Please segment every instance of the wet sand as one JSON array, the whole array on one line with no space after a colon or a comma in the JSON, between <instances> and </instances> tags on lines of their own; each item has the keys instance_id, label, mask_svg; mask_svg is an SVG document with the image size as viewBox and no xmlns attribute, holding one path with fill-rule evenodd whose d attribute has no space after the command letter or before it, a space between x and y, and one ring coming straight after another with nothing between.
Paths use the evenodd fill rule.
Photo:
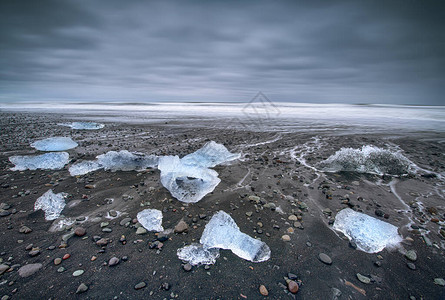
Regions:
<instances>
[{"instance_id":1,"label":"wet sand","mask_svg":"<svg viewBox=\"0 0 445 300\"><path fill-rule=\"evenodd\" d=\"M74 130L56 124L80 120L81 116L50 114L1 113L0 174L1 203L7 203L9 215L0 217L0 260L10 268L0 276L0 296L7 295L13 299L62 299L71 298L104 299L261 299L260 284L265 286L271 299L408 299L445 299L445 287L435 284L434 278L445 278L445 237L439 232L444 226L444 184L445 160L443 148L444 133L420 132L413 134L388 133L384 134L336 133L319 131L291 133L255 130L244 127L213 128L207 123L176 122L145 124L105 123L105 128L98 130ZM158 170L115 172L100 170L81 176L71 177L67 169L73 162L90 159L111 150L126 150L158 155L177 155L181 157L198 149L211 140L223 144L232 152L242 152L241 159L215 167L221 181L214 191L195 204L186 204L178 201L161 185ZM266 262L254 263L241 259L227 250L221 250L221 257L208 268L200 266L186 272L176 254L177 249L198 241L207 222L219 209L229 213L243 232L253 237L261 238L272 250L271 258ZM384 148L395 147L420 168L416 174L396 177L348 172L324 173L312 168L343 147L357 147L372 145ZM386 249L379 253L370 254L354 249L344 237L331 229L336 212L347 206L395 225L405 240L398 249ZM80 145L69 151L71 162L61 170L12 171L8 156L42 153L28 146L32 141L53 136L69 136ZM71 226L86 228L86 236L72 237L65 243L61 237L69 231L50 231L53 221L45 221L43 211L33 212L34 201L48 190L69 193L63 215L77 221ZM136 235L135 224L119 225L123 218L135 219L137 213L146 207L163 211L163 228L173 228L182 218L189 226L188 232L180 234L171 233L160 249L151 249L157 239L155 233ZM30 277L22 278L17 271L22 265L41 263L43 267ZM294 296L286 290L288 273L296 274L299 290ZM325 253L333 260L330 266L319 260L319 253ZM93 239L98 236L109 239L106 246L98 246ZM403 253L415 249L417 261L408 260ZM372 279L367 285L358 280L357 272ZM53 260L69 253L70 257L56 266ZM82 282L89 289L80 295L75 292ZM113 256L120 259L119 264L109 267L108 262ZM23 224L33 231L26 234L18 232ZM39 248L40 254L30 257L31 248ZM75 270L85 270L80 277L72 277ZM136 290L135 285L143 281L147 286ZM415 264L415 270L410 269L406 263ZM291 241L283 241L283 235L288 235ZM101 228L101 222L109 222L107 226ZM382 216L376 216L376 210L383 212ZM103 232L103 228L110 228L112 232ZM288 218L296 215L297 222ZM249 195L261 198L257 201Z\"/></svg>"}]
</instances>

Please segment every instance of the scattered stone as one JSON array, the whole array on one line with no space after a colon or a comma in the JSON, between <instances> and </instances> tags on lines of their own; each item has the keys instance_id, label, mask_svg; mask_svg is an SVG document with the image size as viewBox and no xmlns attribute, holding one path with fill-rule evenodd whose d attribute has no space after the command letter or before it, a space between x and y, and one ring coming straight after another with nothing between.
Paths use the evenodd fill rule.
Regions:
<instances>
[{"instance_id":1,"label":"scattered stone","mask_svg":"<svg viewBox=\"0 0 445 300\"><path fill-rule=\"evenodd\" d=\"M290 292L294 294L298 292L299 288L298 283L292 280L289 280L288 282L288 286L287 286Z\"/></svg>"},{"instance_id":2,"label":"scattered stone","mask_svg":"<svg viewBox=\"0 0 445 300\"><path fill-rule=\"evenodd\" d=\"M137 284L134 286L135 291L136 290L139 290L145 287L146 287L146 283L145 282L141 282Z\"/></svg>"},{"instance_id":3,"label":"scattered stone","mask_svg":"<svg viewBox=\"0 0 445 300\"><path fill-rule=\"evenodd\" d=\"M61 273L65 271L66 269L63 267L59 267L57 270L57 272Z\"/></svg>"},{"instance_id":4,"label":"scattered stone","mask_svg":"<svg viewBox=\"0 0 445 300\"><path fill-rule=\"evenodd\" d=\"M32 275L37 272L37 271L43 267L43 265L39 263L34 263L36 264L28 264L21 267L18 271L20 276L24 278Z\"/></svg>"},{"instance_id":5,"label":"scattered stone","mask_svg":"<svg viewBox=\"0 0 445 300\"><path fill-rule=\"evenodd\" d=\"M288 220L293 221L298 221L298 217L295 215L290 215L288 218Z\"/></svg>"},{"instance_id":6,"label":"scattered stone","mask_svg":"<svg viewBox=\"0 0 445 300\"><path fill-rule=\"evenodd\" d=\"M72 256L68 253L67 253L61 258L64 260L65 260L71 257Z\"/></svg>"},{"instance_id":7,"label":"scattered stone","mask_svg":"<svg viewBox=\"0 0 445 300\"><path fill-rule=\"evenodd\" d=\"M117 217L118 213L114 210L110 210L109 213L110 216L113 217Z\"/></svg>"},{"instance_id":8,"label":"scattered stone","mask_svg":"<svg viewBox=\"0 0 445 300\"><path fill-rule=\"evenodd\" d=\"M252 195L248 197L248 198L249 201L253 201L259 203L260 201L260 197Z\"/></svg>"},{"instance_id":9,"label":"scattered stone","mask_svg":"<svg viewBox=\"0 0 445 300\"><path fill-rule=\"evenodd\" d=\"M416 261L417 259L417 255L415 251L416 250L410 250L408 251L407 251L405 255L407 259L411 260L412 261Z\"/></svg>"},{"instance_id":10,"label":"scattered stone","mask_svg":"<svg viewBox=\"0 0 445 300\"><path fill-rule=\"evenodd\" d=\"M76 294L84 293L85 292L88 290L88 286L86 285L87 284L81 283L77 289L76 292Z\"/></svg>"},{"instance_id":11,"label":"scattered stone","mask_svg":"<svg viewBox=\"0 0 445 300\"><path fill-rule=\"evenodd\" d=\"M123 219L122 219L119 224L122 226L125 226L126 224L131 222L132 220L132 219L128 217Z\"/></svg>"},{"instance_id":12,"label":"scattered stone","mask_svg":"<svg viewBox=\"0 0 445 300\"><path fill-rule=\"evenodd\" d=\"M245 213L247 217L251 217L253 213L254 212L249 211Z\"/></svg>"},{"instance_id":13,"label":"scattered stone","mask_svg":"<svg viewBox=\"0 0 445 300\"><path fill-rule=\"evenodd\" d=\"M435 277L434 282L436 285L445 286L445 280L442 278L436 278Z\"/></svg>"},{"instance_id":14,"label":"scattered stone","mask_svg":"<svg viewBox=\"0 0 445 300\"><path fill-rule=\"evenodd\" d=\"M329 265L333 264L332 263L332 260L328 255L324 253L320 253L319 256L320 261L321 261L326 264Z\"/></svg>"},{"instance_id":15,"label":"scattered stone","mask_svg":"<svg viewBox=\"0 0 445 300\"><path fill-rule=\"evenodd\" d=\"M298 278L299 277L295 274L289 272L287 275L287 277L291 280L297 280Z\"/></svg>"},{"instance_id":16,"label":"scattered stone","mask_svg":"<svg viewBox=\"0 0 445 300\"><path fill-rule=\"evenodd\" d=\"M269 293L267 289L264 285L260 285L259 290L261 295L266 296L270 295L269 294Z\"/></svg>"},{"instance_id":17,"label":"scattered stone","mask_svg":"<svg viewBox=\"0 0 445 300\"><path fill-rule=\"evenodd\" d=\"M290 236L286 234L287 235L284 235L281 237L284 242L289 242L291 240Z\"/></svg>"},{"instance_id":18,"label":"scattered stone","mask_svg":"<svg viewBox=\"0 0 445 300\"><path fill-rule=\"evenodd\" d=\"M184 221L182 220L175 226L174 231L176 233L180 233L187 232L188 230L188 224Z\"/></svg>"},{"instance_id":19,"label":"scattered stone","mask_svg":"<svg viewBox=\"0 0 445 300\"><path fill-rule=\"evenodd\" d=\"M360 282L361 281L362 283L369 284L371 281L371 279L365 276L360 274L361 273L357 273L356 275Z\"/></svg>"},{"instance_id":20,"label":"scattered stone","mask_svg":"<svg viewBox=\"0 0 445 300\"><path fill-rule=\"evenodd\" d=\"M375 266L380 267L381 267L382 264L381 261L375 261L374 264Z\"/></svg>"},{"instance_id":21,"label":"scattered stone","mask_svg":"<svg viewBox=\"0 0 445 300\"><path fill-rule=\"evenodd\" d=\"M89 189L94 189L95 187L95 185L89 184L84 186L86 187L84 188Z\"/></svg>"},{"instance_id":22,"label":"scattered stone","mask_svg":"<svg viewBox=\"0 0 445 300\"><path fill-rule=\"evenodd\" d=\"M74 271L72 275L75 277L81 276L84 272L84 270L80 270L82 269Z\"/></svg>"},{"instance_id":23,"label":"scattered stone","mask_svg":"<svg viewBox=\"0 0 445 300\"><path fill-rule=\"evenodd\" d=\"M86 233L86 232L85 228L81 227L77 227L74 231L75 235L81 237L85 235Z\"/></svg>"},{"instance_id":24,"label":"scattered stone","mask_svg":"<svg viewBox=\"0 0 445 300\"><path fill-rule=\"evenodd\" d=\"M163 284L162 282L161 289L162 289L166 291L168 291L170 288L171 287L169 283L168 282L164 282Z\"/></svg>"},{"instance_id":25,"label":"scattered stone","mask_svg":"<svg viewBox=\"0 0 445 300\"><path fill-rule=\"evenodd\" d=\"M111 266L109 267L117 265L120 261L120 259L116 257L113 257L109 260L108 265L109 266Z\"/></svg>"},{"instance_id":26,"label":"scattered stone","mask_svg":"<svg viewBox=\"0 0 445 300\"><path fill-rule=\"evenodd\" d=\"M375 210L375 215L377 215L379 217L383 217L385 214L382 210L378 209Z\"/></svg>"},{"instance_id":27,"label":"scattered stone","mask_svg":"<svg viewBox=\"0 0 445 300\"><path fill-rule=\"evenodd\" d=\"M40 250L38 249L37 249L30 251L28 254L29 256L34 257L40 254Z\"/></svg>"},{"instance_id":28,"label":"scattered stone","mask_svg":"<svg viewBox=\"0 0 445 300\"><path fill-rule=\"evenodd\" d=\"M101 222L100 227L103 228L108 226L109 224L109 222Z\"/></svg>"},{"instance_id":29,"label":"scattered stone","mask_svg":"<svg viewBox=\"0 0 445 300\"><path fill-rule=\"evenodd\" d=\"M20 227L19 230L20 233L28 234L28 233L32 232L32 229L24 225Z\"/></svg>"},{"instance_id":30,"label":"scattered stone","mask_svg":"<svg viewBox=\"0 0 445 300\"><path fill-rule=\"evenodd\" d=\"M91 259L91 261L94 261L98 258L96 256L92 256Z\"/></svg>"},{"instance_id":31,"label":"scattered stone","mask_svg":"<svg viewBox=\"0 0 445 300\"><path fill-rule=\"evenodd\" d=\"M141 226L142 227L137 228L136 233L138 235L146 234L148 232L145 228Z\"/></svg>"},{"instance_id":32,"label":"scattered stone","mask_svg":"<svg viewBox=\"0 0 445 300\"><path fill-rule=\"evenodd\" d=\"M60 258L55 258L54 261L54 265L59 265L62 261L62 259Z\"/></svg>"},{"instance_id":33,"label":"scattered stone","mask_svg":"<svg viewBox=\"0 0 445 300\"><path fill-rule=\"evenodd\" d=\"M408 268L412 270L416 270L416 268L415 264L414 264L410 262L407 263Z\"/></svg>"},{"instance_id":34,"label":"scattered stone","mask_svg":"<svg viewBox=\"0 0 445 300\"><path fill-rule=\"evenodd\" d=\"M331 216L332 214L332 210L328 208L324 208L326 209L323 209L322 213L323 211L323 215L324 214L328 216Z\"/></svg>"},{"instance_id":35,"label":"scattered stone","mask_svg":"<svg viewBox=\"0 0 445 300\"><path fill-rule=\"evenodd\" d=\"M0 275L1 275L7 271L10 267L8 265L2 264L0 266Z\"/></svg>"},{"instance_id":36,"label":"scattered stone","mask_svg":"<svg viewBox=\"0 0 445 300\"><path fill-rule=\"evenodd\" d=\"M188 263L184 265L183 264L183 269L187 272L191 271L192 269L192 265Z\"/></svg>"},{"instance_id":37,"label":"scattered stone","mask_svg":"<svg viewBox=\"0 0 445 300\"><path fill-rule=\"evenodd\" d=\"M102 231L103 232L109 233L112 232L112 229L107 227L105 228L103 228Z\"/></svg>"},{"instance_id":38,"label":"scattered stone","mask_svg":"<svg viewBox=\"0 0 445 300\"><path fill-rule=\"evenodd\" d=\"M30 245L27 245L25 249L26 251L30 251L33 247L33 244L28 244Z\"/></svg>"},{"instance_id":39,"label":"scattered stone","mask_svg":"<svg viewBox=\"0 0 445 300\"><path fill-rule=\"evenodd\" d=\"M104 238L100 238L100 239L96 241L96 245L101 246L106 246L108 243L108 239Z\"/></svg>"},{"instance_id":40,"label":"scattered stone","mask_svg":"<svg viewBox=\"0 0 445 300\"><path fill-rule=\"evenodd\" d=\"M205 214L199 214L199 218L202 219L206 219L207 217L207 215Z\"/></svg>"}]
</instances>

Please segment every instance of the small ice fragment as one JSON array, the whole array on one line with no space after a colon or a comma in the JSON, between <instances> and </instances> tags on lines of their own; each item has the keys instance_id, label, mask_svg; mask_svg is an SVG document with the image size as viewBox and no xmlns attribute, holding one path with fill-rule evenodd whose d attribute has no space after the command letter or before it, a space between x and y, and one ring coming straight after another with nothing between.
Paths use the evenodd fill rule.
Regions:
<instances>
[{"instance_id":1,"label":"small ice fragment","mask_svg":"<svg viewBox=\"0 0 445 300\"><path fill-rule=\"evenodd\" d=\"M80 130L95 130L100 129L104 127L104 124L97 123L93 122L73 122L71 123L62 123L58 124L58 125L70 127L73 129Z\"/></svg>"},{"instance_id":2,"label":"small ice fragment","mask_svg":"<svg viewBox=\"0 0 445 300\"><path fill-rule=\"evenodd\" d=\"M334 229L343 233L344 235L357 244L357 248L368 253L376 253L381 251L386 247L391 247L395 246L402 241L402 237L398 233L398 228L391 224L374 218L362 213L357 212L349 208L346 208L337 213L333 227Z\"/></svg>"},{"instance_id":3,"label":"small ice fragment","mask_svg":"<svg viewBox=\"0 0 445 300\"><path fill-rule=\"evenodd\" d=\"M44 169L50 169L54 170L57 169L61 169L68 163L69 159L69 154L66 152L53 152L47 153L41 155L33 156L13 156L9 158L11 163L15 164L15 167L11 168L11 170L16 171L21 171L29 169L29 170Z\"/></svg>"},{"instance_id":4,"label":"small ice fragment","mask_svg":"<svg viewBox=\"0 0 445 300\"><path fill-rule=\"evenodd\" d=\"M201 148L193 153L187 155L182 158L181 162L186 165L191 165L195 166L208 168L213 167L224 162L231 161L239 158L241 153L233 153L229 152L227 148L223 145L217 143L213 141L210 141Z\"/></svg>"},{"instance_id":5,"label":"small ice fragment","mask_svg":"<svg viewBox=\"0 0 445 300\"><path fill-rule=\"evenodd\" d=\"M400 175L410 173L415 166L412 162L400 153L387 150L377 147L369 145L361 147L363 149L342 148L334 154L325 160L319 163L318 166L322 171L329 172L347 171L352 172L381 174L396 175Z\"/></svg>"},{"instance_id":6,"label":"small ice fragment","mask_svg":"<svg viewBox=\"0 0 445 300\"><path fill-rule=\"evenodd\" d=\"M214 190L221 180L218 177L218 173L213 170L205 168L188 165L184 165L178 156L164 156L159 159L158 169L162 172L160 176L162 185L170 191L171 195L180 201L188 203L194 203L199 201L206 195Z\"/></svg>"},{"instance_id":7,"label":"small ice fragment","mask_svg":"<svg viewBox=\"0 0 445 300\"><path fill-rule=\"evenodd\" d=\"M45 219L48 221L57 219L60 215L65 206L65 198L67 197L67 193L62 193L54 194L50 188L47 192L37 199L34 205L34 211L41 209L45 212Z\"/></svg>"},{"instance_id":8,"label":"small ice fragment","mask_svg":"<svg viewBox=\"0 0 445 300\"><path fill-rule=\"evenodd\" d=\"M268 260L270 257L271 252L266 243L251 237L246 234L241 232L233 219L228 214L223 211L219 211L214 215L206 226L199 242L206 248L215 248L228 249L241 258L254 262L260 262Z\"/></svg>"},{"instance_id":9,"label":"small ice fragment","mask_svg":"<svg viewBox=\"0 0 445 300\"><path fill-rule=\"evenodd\" d=\"M137 219L140 224L146 229L149 231L154 231L159 232L163 231L162 222L162 217L163 219L162 213L160 210L152 209L145 209L137 214Z\"/></svg>"},{"instance_id":10,"label":"small ice fragment","mask_svg":"<svg viewBox=\"0 0 445 300\"><path fill-rule=\"evenodd\" d=\"M177 250L177 254L178 258L191 264L191 265L195 265L206 264L204 265L214 264L219 256L219 249L215 248L206 249L200 244L194 243L184 247Z\"/></svg>"},{"instance_id":11,"label":"small ice fragment","mask_svg":"<svg viewBox=\"0 0 445 300\"><path fill-rule=\"evenodd\" d=\"M31 144L31 147L41 151L62 151L74 148L78 146L78 144L68 137L51 137L53 138L49 138L41 140L36 141Z\"/></svg>"}]
</instances>

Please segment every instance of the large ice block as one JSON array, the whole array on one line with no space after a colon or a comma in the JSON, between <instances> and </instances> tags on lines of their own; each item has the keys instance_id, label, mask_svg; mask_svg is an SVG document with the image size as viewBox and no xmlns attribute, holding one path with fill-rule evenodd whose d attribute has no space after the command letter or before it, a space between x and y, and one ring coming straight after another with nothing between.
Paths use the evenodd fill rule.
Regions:
<instances>
[{"instance_id":1,"label":"large ice block","mask_svg":"<svg viewBox=\"0 0 445 300\"><path fill-rule=\"evenodd\" d=\"M343 233L348 238L356 243L358 249L368 253L376 253L381 251L386 247L391 247L395 246L401 242L402 238L398 233L398 228L393 225L362 213L357 212L349 208L346 208L337 213L333 227L334 229Z\"/></svg>"},{"instance_id":2,"label":"large ice block","mask_svg":"<svg viewBox=\"0 0 445 300\"><path fill-rule=\"evenodd\" d=\"M60 215L65 206L65 199L68 193L62 193L54 194L50 188L47 192L37 199L34 205L34 211L41 209L45 212L45 219L49 221L49 220L53 220L57 219Z\"/></svg>"},{"instance_id":3,"label":"large ice block","mask_svg":"<svg viewBox=\"0 0 445 300\"><path fill-rule=\"evenodd\" d=\"M51 137L53 138L49 138L41 140L36 141L32 143L31 142L31 147L41 151L62 151L74 148L78 146L78 144L68 137Z\"/></svg>"},{"instance_id":4,"label":"large ice block","mask_svg":"<svg viewBox=\"0 0 445 300\"><path fill-rule=\"evenodd\" d=\"M246 234L241 232L233 219L228 214L223 211L219 211L214 215L206 226L199 242L206 248L215 248L228 249L241 258L254 262L260 262L268 260L270 257L271 252L266 243L251 237Z\"/></svg>"},{"instance_id":5,"label":"large ice block","mask_svg":"<svg viewBox=\"0 0 445 300\"><path fill-rule=\"evenodd\" d=\"M233 153L229 152L225 146L217 143L213 141L210 141L201 148L193 153L187 155L182 158L181 162L186 165L191 165L195 166L208 168L213 167L219 164L237 159L240 157L240 153Z\"/></svg>"},{"instance_id":6,"label":"large ice block","mask_svg":"<svg viewBox=\"0 0 445 300\"><path fill-rule=\"evenodd\" d=\"M215 248L205 248L200 244L194 243L184 247L177 250L177 254L178 258L191 264L191 265L195 265L206 264L204 265L214 264L219 256L219 249Z\"/></svg>"},{"instance_id":7,"label":"large ice block","mask_svg":"<svg viewBox=\"0 0 445 300\"><path fill-rule=\"evenodd\" d=\"M140 224L146 229L149 231L153 231L160 232L164 230L162 226L162 217L163 219L162 213L160 210L152 209L145 209L137 214L137 219Z\"/></svg>"},{"instance_id":8,"label":"large ice block","mask_svg":"<svg viewBox=\"0 0 445 300\"><path fill-rule=\"evenodd\" d=\"M97 123L93 122L73 122L71 123L61 123L58 125L65 126L73 128L71 129L84 130L95 130L100 129L104 127L104 124Z\"/></svg>"},{"instance_id":9,"label":"large ice block","mask_svg":"<svg viewBox=\"0 0 445 300\"><path fill-rule=\"evenodd\" d=\"M364 173L384 174L393 175L399 175L406 174L412 171L414 164L408 159L400 153L368 145L361 148L363 149L342 148L334 154L324 161L320 162L317 167L323 171L330 172L348 171Z\"/></svg>"},{"instance_id":10,"label":"large ice block","mask_svg":"<svg viewBox=\"0 0 445 300\"><path fill-rule=\"evenodd\" d=\"M104 154L97 156L95 161L85 161L74 164L69 169L71 176L82 175L103 168L106 170L117 171L124 171L143 170L150 167L153 168L157 166L159 157L154 155L146 155L141 153L131 152L126 150L120 151L110 151Z\"/></svg>"},{"instance_id":11,"label":"large ice block","mask_svg":"<svg viewBox=\"0 0 445 300\"><path fill-rule=\"evenodd\" d=\"M213 191L215 187L219 184L220 180L216 171L210 169L188 165L183 164L178 156L164 156L159 159L158 168L161 172L160 176L162 185L169 190L172 196L180 201L188 203L194 203L199 201L207 194Z\"/></svg>"},{"instance_id":12,"label":"large ice block","mask_svg":"<svg viewBox=\"0 0 445 300\"><path fill-rule=\"evenodd\" d=\"M46 153L41 155L33 156L13 156L9 158L11 163L15 164L15 167L11 168L11 170L16 171L21 171L29 169L29 170L44 169L51 169L53 170L58 169L62 169L69 161L69 154L66 152L52 152L50 153Z\"/></svg>"}]
</instances>

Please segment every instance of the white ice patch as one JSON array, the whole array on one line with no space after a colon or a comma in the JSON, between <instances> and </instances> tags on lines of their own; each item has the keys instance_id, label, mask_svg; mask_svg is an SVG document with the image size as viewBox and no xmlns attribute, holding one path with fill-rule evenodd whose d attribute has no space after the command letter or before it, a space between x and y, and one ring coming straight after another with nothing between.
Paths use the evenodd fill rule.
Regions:
<instances>
[{"instance_id":1,"label":"white ice patch","mask_svg":"<svg viewBox=\"0 0 445 300\"><path fill-rule=\"evenodd\" d=\"M146 155L141 153L131 152L125 150L120 151L110 151L104 154L97 156L95 161L85 161L74 164L69 169L69 171L72 176L81 175L103 168L106 170L117 171L134 171L143 170L156 167L158 163L159 157L152 155Z\"/></svg>"},{"instance_id":2,"label":"white ice patch","mask_svg":"<svg viewBox=\"0 0 445 300\"><path fill-rule=\"evenodd\" d=\"M69 159L69 154L66 152L53 152L51 153L46 153L41 155L33 156L13 156L9 158L10 162L16 166L10 169L16 171L43 169L49 169L53 170L57 169L61 169L68 163Z\"/></svg>"},{"instance_id":3,"label":"white ice patch","mask_svg":"<svg viewBox=\"0 0 445 300\"><path fill-rule=\"evenodd\" d=\"M218 173L213 170L205 168L187 165L184 165L178 156L166 156L160 158L158 168L161 172L160 178L162 185L170 191L171 195L180 201L188 203L194 203L199 201L207 194L214 190L221 180L218 177Z\"/></svg>"},{"instance_id":4,"label":"white ice patch","mask_svg":"<svg viewBox=\"0 0 445 300\"><path fill-rule=\"evenodd\" d=\"M53 138L49 138L41 140L36 141L31 144L31 147L41 151L62 151L74 148L78 146L78 144L68 137L51 137Z\"/></svg>"},{"instance_id":5,"label":"white ice patch","mask_svg":"<svg viewBox=\"0 0 445 300\"><path fill-rule=\"evenodd\" d=\"M163 232L162 221L162 217L163 219L162 213L160 210L152 209L145 209L137 214L137 219L140 224L146 229L149 231Z\"/></svg>"},{"instance_id":6,"label":"white ice patch","mask_svg":"<svg viewBox=\"0 0 445 300\"><path fill-rule=\"evenodd\" d=\"M178 258L191 264L192 265L198 265L203 264L207 265L214 264L216 260L220 255L219 253L219 249L215 248L208 249L204 248L201 244L194 243L194 244L186 246L177 250L177 254Z\"/></svg>"},{"instance_id":7,"label":"white ice patch","mask_svg":"<svg viewBox=\"0 0 445 300\"><path fill-rule=\"evenodd\" d=\"M104 124L97 123L93 122L73 122L71 123L62 123L58 124L58 125L70 127L73 129L80 130L95 130L99 129L104 128Z\"/></svg>"},{"instance_id":8,"label":"white ice patch","mask_svg":"<svg viewBox=\"0 0 445 300\"><path fill-rule=\"evenodd\" d=\"M402 237L398 233L398 229L396 226L369 216L365 214L357 212L349 208L346 208L337 213L333 227L334 229L343 233L348 238L356 243L358 249L368 253L376 253L381 251L386 247L394 247L402 241Z\"/></svg>"},{"instance_id":9,"label":"white ice patch","mask_svg":"<svg viewBox=\"0 0 445 300\"><path fill-rule=\"evenodd\" d=\"M234 220L228 214L223 211L219 211L214 215L206 226L200 240L202 248L198 245L194 244L182 248L178 250L177 254L179 258L192 264L207 263L205 264L214 263L217 257L217 252L213 252L212 249L226 249L230 250L236 255L246 260L254 262L262 262L269 259L271 252L269 247L262 241L255 239L240 231Z\"/></svg>"},{"instance_id":10,"label":"white ice patch","mask_svg":"<svg viewBox=\"0 0 445 300\"><path fill-rule=\"evenodd\" d=\"M215 166L222 163L234 160L240 158L240 153L233 153L229 152L225 146L217 143L213 141L210 141L201 148L193 153L187 155L182 158L181 161L183 164L207 168Z\"/></svg>"},{"instance_id":11,"label":"white ice patch","mask_svg":"<svg viewBox=\"0 0 445 300\"><path fill-rule=\"evenodd\" d=\"M342 148L327 159L318 164L318 168L325 172L333 172L346 171L364 173L398 175L406 174L414 171L415 167L414 163L413 163L399 152L395 152L377 147L368 145L361 148L363 149Z\"/></svg>"},{"instance_id":12,"label":"white ice patch","mask_svg":"<svg viewBox=\"0 0 445 300\"><path fill-rule=\"evenodd\" d=\"M34 210L36 211L42 209L45 213L45 219L48 221L57 219L60 215L65 206L65 198L67 197L67 193L54 194L50 188L47 192L37 199L34 205Z\"/></svg>"}]
</instances>

